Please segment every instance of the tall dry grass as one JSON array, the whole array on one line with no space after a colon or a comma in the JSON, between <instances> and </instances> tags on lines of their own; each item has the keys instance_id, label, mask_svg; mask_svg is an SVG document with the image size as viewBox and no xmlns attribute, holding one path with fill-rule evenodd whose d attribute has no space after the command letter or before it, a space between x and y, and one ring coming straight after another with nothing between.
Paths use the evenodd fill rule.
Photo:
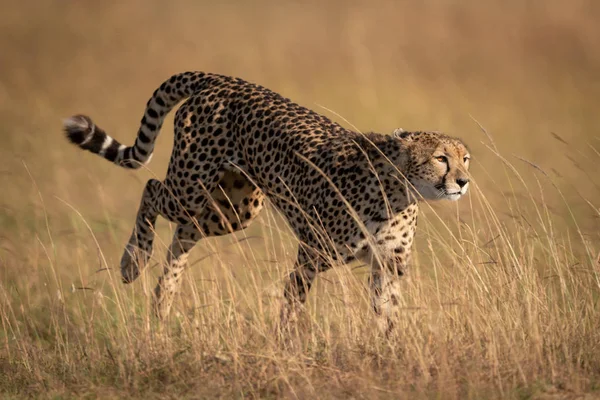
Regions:
<instances>
[{"instance_id":1,"label":"tall dry grass","mask_svg":"<svg viewBox=\"0 0 600 400\"><path fill-rule=\"evenodd\" d=\"M3 3L0 18L0 177L2 192L0 199L0 392L7 397L139 397L572 398L597 396L600 383L600 266L598 150L600 41L599 8L595 1L375 2L170 2L35 2ZM341 266L319 277L310 297L299 335L286 347L273 340L283 279L292 267L296 244L286 224L270 207L249 230L230 237L205 239L194 250L183 291L167 324L160 325L151 317L149 299L173 226L160 221L154 263L136 285L122 286L116 266L128 236L144 182L151 176L163 176L170 151L172 130L165 124L150 171L126 172L70 147L60 136L60 119L79 111L93 115L112 135L130 144L147 97L170 74L190 68L236 75L260 83L346 124L342 118L362 130L390 131L395 127L444 130L462 137L472 147L474 187L462 202L423 205L413 267L406 283L403 311L395 337L381 337L368 307L365 265Z\"/></svg>"}]
</instances>

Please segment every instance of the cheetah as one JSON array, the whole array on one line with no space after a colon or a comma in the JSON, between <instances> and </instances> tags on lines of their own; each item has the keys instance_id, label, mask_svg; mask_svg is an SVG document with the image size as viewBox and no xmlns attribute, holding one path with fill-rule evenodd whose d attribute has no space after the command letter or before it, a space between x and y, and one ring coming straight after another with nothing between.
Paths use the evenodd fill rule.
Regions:
<instances>
[{"instance_id":1,"label":"cheetah","mask_svg":"<svg viewBox=\"0 0 600 400\"><path fill-rule=\"evenodd\" d=\"M369 284L372 306L377 315L390 316L399 289L398 278L405 274L411 258L411 248L417 225L419 200L458 199L466 193L469 185L469 151L461 140L439 132L395 130L392 134L354 132L264 87L234 77L202 72L184 72L171 77L157 88L148 102L133 146L122 145L83 114L65 119L64 128L67 138L74 144L125 168L137 169L149 162L165 115L181 101L187 99L177 110L174 121L174 145L165 181L150 179L145 185L134 228L120 262L123 283L131 283L136 279L152 254L155 224L158 214L177 225L163 272L154 291L154 311L160 319L166 318L179 287L189 252L201 238L228 234L248 227L262 209L266 198L282 213L299 241L295 265L284 286L281 323L288 323L294 311L304 303L316 275L339 263L343 264L357 259L371 266Z\"/></svg>"}]
</instances>

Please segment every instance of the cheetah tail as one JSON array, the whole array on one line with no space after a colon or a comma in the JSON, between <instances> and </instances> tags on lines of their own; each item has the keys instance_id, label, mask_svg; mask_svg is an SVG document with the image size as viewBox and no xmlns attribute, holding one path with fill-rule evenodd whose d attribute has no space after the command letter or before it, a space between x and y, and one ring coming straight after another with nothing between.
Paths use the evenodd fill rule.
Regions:
<instances>
[{"instance_id":1,"label":"cheetah tail","mask_svg":"<svg viewBox=\"0 0 600 400\"><path fill-rule=\"evenodd\" d=\"M174 106L200 89L200 85L208 85L207 74L200 72L185 72L173 76L162 84L153 94L148 102L133 146L127 146L123 145L109 135L95 124L90 117L83 115L77 115L67 118L63 123L64 131L69 141L82 149L90 151L124 168L136 169L150 162L154 148L155 141L160 131L164 118Z\"/></svg>"},{"instance_id":2,"label":"cheetah tail","mask_svg":"<svg viewBox=\"0 0 600 400\"><path fill-rule=\"evenodd\" d=\"M128 147L119 143L118 141L107 135L105 131L95 125L92 121L90 117L83 115L76 115L63 120L64 130L68 140L82 149L87 150L119 165L130 168L137 168L142 164L133 162L125 162L132 157L126 155L125 152L133 153L132 147Z\"/></svg>"}]
</instances>

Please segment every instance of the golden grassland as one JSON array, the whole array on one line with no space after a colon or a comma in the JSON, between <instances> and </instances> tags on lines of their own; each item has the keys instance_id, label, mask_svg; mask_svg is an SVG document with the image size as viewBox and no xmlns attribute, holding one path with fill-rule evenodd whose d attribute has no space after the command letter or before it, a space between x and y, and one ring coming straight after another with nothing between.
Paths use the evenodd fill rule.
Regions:
<instances>
[{"instance_id":1,"label":"golden grassland","mask_svg":"<svg viewBox=\"0 0 600 400\"><path fill-rule=\"evenodd\" d=\"M0 391L5 398L137 397L198 398L580 398L600 398L600 169L600 100L600 3L589 1L511 1L247 2L155 1L57 2L28 1L4 2L0 16ZM390 132L394 128L443 130L463 138L472 147L474 184L469 195L458 203L425 204L422 208L414 265L407 282L402 314L395 334L386 338L377 331L367 298L365 265L341 266L320 276L309 300L299 335L283 346L273 335L283 280L293 265L296 244L288 227L271 207L246 232L202 241L193 252L182 295L177 300L170 320L160 326L150 314L150 295L174 226L160 220L153 264L134 285L121 285L117 265L134 220L143 185L149 177L163 177L171 149L172 131L169 117L148 170L129 173L68 145L60 132L61 119L74 113L90 113L113 137L131 144L147 98L166 77L183 70L202 70L233 75L263 84L343 124L364 131Z\"/></svg>"}]
</instances>

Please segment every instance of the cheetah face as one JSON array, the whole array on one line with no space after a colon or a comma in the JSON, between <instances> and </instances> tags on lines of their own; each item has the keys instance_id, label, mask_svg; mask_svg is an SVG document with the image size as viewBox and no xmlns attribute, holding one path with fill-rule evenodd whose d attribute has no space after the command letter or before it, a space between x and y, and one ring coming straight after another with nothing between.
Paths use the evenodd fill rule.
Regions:
<instances>
[{"instance_id":1,"label":"cheetah face","mask_svg":"<svg viewBox=\"0 0 600 400\"><path fill-rule=\"evenodd\" d=\"M435 132L401 132L395 136L404 142L409 150L410 159L407 177L417 193L417 197L432 200L445 199L456 201L467 192L469 184L469 176L468 172L470 160L470 155L468 150L461 140Z\"/></svg>"},{"instance_id":2,"label":"cheetah face","mask_svg":"<svg viewBox=\"0 0 600 400\"><path fill-rule=\"evenodd\" d=\"M419 190L423 197L429 199L445 199L456 201L467 192L469 184L468 168L470 160L470 156L464 145L458 141L451 143L446 143L439 145L433 153L428 166L424 169L428 172L424 175L431 177L424 186L422 179L420 182L421 189Z\"/></svg>"}]
</instances>

